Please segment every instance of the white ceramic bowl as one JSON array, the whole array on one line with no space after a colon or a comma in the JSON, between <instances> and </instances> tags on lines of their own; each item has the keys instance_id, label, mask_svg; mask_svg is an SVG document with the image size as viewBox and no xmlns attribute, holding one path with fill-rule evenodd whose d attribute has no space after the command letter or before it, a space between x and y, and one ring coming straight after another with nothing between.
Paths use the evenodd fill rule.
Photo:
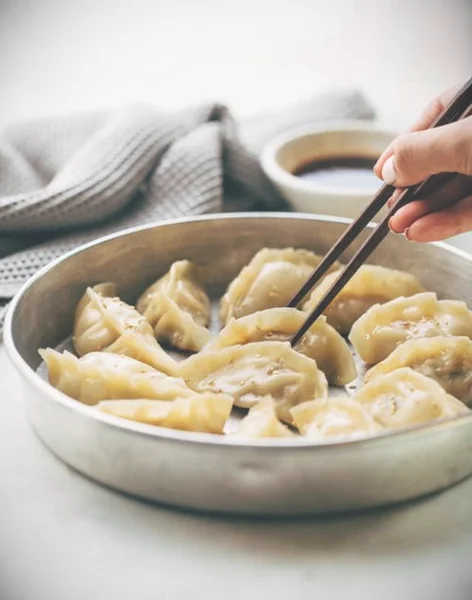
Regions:
<instances>
[{"instance_id":1,"label":"white ceramic bowl","mask_svg":"<svg viewBox=\"0 0 472 600\"><path fill-rule=\"evenodd\" d=\"M265 173L294 209L306 213L315 213L348 218L356 218L365 206L372 198L376 190L366 192L357 188L324 184L292 175L301 166L314 161L350 156L355 157L366 157L376 159L395 137L397 133L371 122L346 120L310 125L294 130L278 137L268 144L262 153L261 164ZM383 183L379 180L379 188Z\"/></svg>"}]
</instances>

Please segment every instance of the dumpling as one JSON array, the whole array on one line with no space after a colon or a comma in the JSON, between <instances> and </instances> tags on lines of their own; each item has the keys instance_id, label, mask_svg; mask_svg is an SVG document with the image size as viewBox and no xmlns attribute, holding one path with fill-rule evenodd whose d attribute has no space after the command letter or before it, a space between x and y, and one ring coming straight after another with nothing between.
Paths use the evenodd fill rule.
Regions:
<instances>
[{"instance_id":1,"label":"dumpling","mask_svg":"<svg viewBox=\"0 0 472 600\"><path fill-rule=\"evenodd\" d=\"M385 359L367 372L365 376L365 383L370 381L379 375L388 373L402 367L409 367L416 371L437 381L444 389L448 393L467 404L472 403L472 341L466 337L436 337L430 338L412 339L400 345Z\"/></svg>"},{"instance_id":2,"label":"dumpling","mask_svg":"<svg viewBox=\"0 0 472 600\"><path fill-rule=\"evenodd\" d=\"M291 422L290 407L306 400L327 396L327 380L323 373L318 369L315 361L291 349L290 344L281 342L257 342L244 345L234 346L215 351L203 352L191 357L180 363L179 374L186 382L188 386L198 392L208 391L230 394L235 400L235 405L245 408L251 408L263 397L269 395L275 400L277 416L284 421Z\"/></svg>"},{"instance_id":3,"label":"dumpling","mask_svg":"<svg viewBox=\"0 0 472 600\"><path fill-rule=\"evenodd\" d=\"M376 305L370 308L353 326L349 338L360 356L368 364L374 364L384 359L400 344L410 339L443 336L466 336L472 339L472 313L462 301L445 300L438 301L435 293L423 293L406 298L399 298L381 305Z\"/></svg>"},{"instance_id":4,"label":"dumpling","mask_svg":"<svg viewBox=\"0 0 472 600\"><path fill-rule=\"evenodd\" d=\"M361 388L354 396L363 406L376 422L386 428L397 428L421 424L440 419L451 418L469 413L467 408L461 401L446 393L442 387L435 381L407 367L405 367L384 375L380 375Z\"/></svg>"},{"instance_id":5,"label":"dumpling","mask_svg":"<svg viewBox=\"0 0 472 600\"><path fill-rule=\"evenodd\" d=\"M109 353L95 352L88 353L80 359L66 351L62 354L52 349L46 349L38 351L48 367L49 382L61 392L85 404L93 405L103 400L141 398L168 400L195 395L181 379L167 376L147 365L126 356Z\"/></svg>"},{"instance_id":6,"label":"dumpling","mask_svg":"<svg viewBox=\"0 0 472 600\"><path fill-rule=\"evenodd\" d=\"M416 277L405 272L372 265L363 265L355 274L324 312L329 323L344 336L348 334L354 322L374 304L385 302L401 296L408 296L425 291ZM340 270L329 275L313 290L309 299L303 306L303 310L311 312L340 275Z\"/></svg>"},{"instance_id":7,"label":"dumpling","mask_svg":"<svg viewBox=\"0 0 472 600\"><path fill-rule=\"evenodd\" d=\"M346 396L311 401L300 404L291 409L294 423L302 435L319 441L340 439L344 440L360 438L376 434L382 429L357 401Z\"/></svg>"},{"instance_id":8,"label":"dumpling","mask_svg":"<svg viewBox=\"0 0 472 600\"><path fill-rule=\"evenodd\" d=\"M199 282L196 265L184 259L173 264L168 273L147 289L138 300L137 309L153 327L156 338L160 341L169 343L173 347L188 351L198 351L213 338L207 327L210 323L211 309L209 298Z\"/></svg>"},{"instance_id":9,"label":"dumpling","mask_svg":"<svg viewBox=\"0 0 472 600\"><path fill-rule=\"evenodd\" d=\"M233 437L248 438L270 438L293 437L294 433L285 425L279 421L276 413L274 400L269 396L262 399L250 409L248 413L241 421L237 429L232 435Z\"/></svg>"},{"instance_id":10,"label":"dumpling","mask_svg":"<svg viewBox=\"0 0 472 600\"><path fill-rule=\"evenodd\" d=\"M257 253L248 264L231 283L221 301L220 308L220 316L223 323L227 323L232 318L238 318L262 310L269 308L286 306L306 281L321 261L321 257L307 250L290 248L278 249L272 249L264 248ZM340 269L340 264L336 263L330 270Z\"/></svg>"},{"instance_id":11,"label":"dumpling","mask_svg":"<svg viewBox=\"0 0 472 600\"><path fill-rule=\"evenodd\" d=\"M230 396L221 394L203 393L168 401L143 399L103 400L96 407L101 411L126 419L163 427L188 431L221 434L231 411L233 400Z\"/></svg>"},{"instance_id":12,"label":"dumpling","mask_svg":"<svg viewBox=\"0 0 472 600\"><path fill-rule=\"evenodd\" d=\"M271 308L236 319L231 319L214 340L204 350L216 350L230 346L267 340L274 341L289 341L301 326L306 318L306 314L294 308ZM352 355L346 342L326 321L326 317L320 317L312 326L295 348L299 352L315 360L318 366L324 373L330 383L334 385L345 385L356 378L356 369Z\"/></svg>"},{"instance_id":13,"label":"dumpling","mask_svg":"<svg viewBox=\"0 0 472 600\"><path fill-rule=\"evenodd\" d=\"M154 292L152 300L144 313L144 315L152 325L156 336L160 341L169 343L172 346L186 351L197 352L201 350L213 337L209 330L197 323L190 314L180 309L176 303L168 296L162 292Z\"/></svg>"},{"instance_id":14,"label":"dumpling","mask_svg":"<svg viewBox=\"0 0 472 600\"><path fill-rule=\"evenodd\" d=\"M138 300L137 307L139 312L144 313L148 305L152 300L154 292L165 292L178 306L182 310L191 315L194 321L198 324L204 327L209 327L211 316L211 306L209 298L202 286L199 278L197 265L187 260L181 260L172 264L168 272L149 287L145 291Z\"/></svg>"},{"instance_id":15,"label":"dumpling","mask_svg":"<svg viewBox=\"0 0 472 600\"><path fill-rule=\"evenodd\" d=\"M145 363L169 375L175 375L177 368L177 363L159 345L155 339L152 327L138 311L115 296L116 291L114 283L102 283L86 290L75 311L73 342L76 351L81 356L91 352L104 351L125 355Z\"/></svg>"}]
</instances>

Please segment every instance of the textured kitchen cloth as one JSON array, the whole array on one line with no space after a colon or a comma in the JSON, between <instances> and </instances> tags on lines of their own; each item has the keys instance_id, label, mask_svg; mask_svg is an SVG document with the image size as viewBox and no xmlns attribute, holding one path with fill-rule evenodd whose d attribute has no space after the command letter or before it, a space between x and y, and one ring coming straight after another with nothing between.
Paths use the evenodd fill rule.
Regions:
<instances>
[{"instance_id":1,"label":"textured kitchen cloth","mask_svg":"<svg viewBox=\"0 0 472 600\"><path fill-rule=\"evenodd\" d=\"M233 120L225 107L217 104L199 107L169 115L147 106L124 107L110 112L54 118L13 126L0 136L0 334L7 303L26 280L48 262L83 243L128 227L170 218L224 211L223 197L230 197L236 188L245 202L234 209L247 209L254 205L269 210L284 208L284 204L263 174L258 161L260 150L270 138L292 127L316 121L341 118L373 118L373 111L361 95L354 91L337 91L319 96L277 114L266 115L238 123Z\"/></svg>"}]
</instances>

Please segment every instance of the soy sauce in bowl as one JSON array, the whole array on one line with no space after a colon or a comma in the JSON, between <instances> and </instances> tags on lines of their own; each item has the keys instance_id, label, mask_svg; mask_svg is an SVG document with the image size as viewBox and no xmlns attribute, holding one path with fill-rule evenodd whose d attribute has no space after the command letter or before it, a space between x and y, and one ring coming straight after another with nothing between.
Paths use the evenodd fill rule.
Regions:
<instances>
[{"instance_id":1,"label":"soy sauce in bowl","mask_svg":"<svg viewBox=\"0 0 472 600\"><path fill-rule=\"evenodd\" d=\"M292 174L307 182L312 182L323 187L342 188L360 192L375 192L379 187L381 182L372 171L376 158L347 156L342 156L308 162L296 168Z\"/></svg>"},{"instance_id":2,"label":"soy sauce in bowl","mask_svg":"<svg viewBox=\"0 0 472 600\"><path fill-rule=\"evenodd\" d=\"M368 122L343 120L310 124L283 134L268 143L261 154L261 165L265 174L295 211L354 219L358 217L382 185L382 181L377 178L372 170L375 162L396 136L397 132L387 130L377 124Z\"/></svg>"}]
</instances>

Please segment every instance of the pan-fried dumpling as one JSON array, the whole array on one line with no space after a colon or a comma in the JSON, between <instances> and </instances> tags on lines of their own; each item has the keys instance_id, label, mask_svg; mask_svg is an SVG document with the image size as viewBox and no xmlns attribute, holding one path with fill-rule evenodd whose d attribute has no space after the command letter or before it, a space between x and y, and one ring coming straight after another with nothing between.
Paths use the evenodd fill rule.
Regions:
<instances>
[{"instance_id":1,"label":"pan-fried dumpling","mask_svg":"<svg viewBox=\"0 0 472 600\"><path fill-rule=\"evenodd\" d=\"M373 305L385 302L401 296L408 296L425 291L416 277L405 272L372 265L363 265L335 298L324 312L329 323L343 335L347 335L351 329L353 323ZM313 290L309 299L303 306L303 310L311 312L338 278L340 270L329 275Z\"/></svg>"},{"instance_id":2,"label":"pan-fried dumpling","mask_svg":"<svg viewBox=\"0 0 472 600\"><path fill-rule=\"evenodd\" d=\"M472 403L472 341L466 337L436 337L430 338L412 339L400 345L385 359L367 372L365 376L366 383L374 379L379 375L388 373L402 367L409 367L416 371L437 381L444 389L448 393L467 404Z\"/></svg>"},{"instance_id":3,"label":"pan-fried dumpling","mask_svg":"<svg viewBox=\"0 0 472 600\"><path fill-rule=\"evenodd\" d=\"M103 400L98 405L99 410L119 417L152 425L168 428L188 431L221 434L231 411L233 400L230 396L221 394L203 393L168 401L143 399Z\"/></svg>"},{"instance_id":4,"label":"pan-fried dumpling","mask_svg":"<svg viewBox=\"0 0 472 600\"><path fill-rule=\"evenodd\" d=\"M294 423L302 435L321 441L327 439L331 440L340 439L346 440L365 437L376 434L382 429L364 409L360 403L347 396L309 401L298 405L291 409Z\"/></svg>"},{"instance_id":5,"label":"pan-fried dumpling","mask_svg":"<svg viewBox=\"0 0 472 600\"><path fill-rule=\"evenodd\" d=\"M231 436L243 438L270 438L293 437L294 433L285 425L279 421L276 413L274 400L269 396L262 399L250 409L248 413L241 421L237 429Z\"/></svg>"},{"instance_id":6,"label":"pan-fried dumpling","mask_svg":"<svg viewBox=\"0 0 472 600\"><path fill-rule=\"evenodd\" d=\"M66 351L62 354L52 349L39 350L39 352L48 367L49 382L61 392L85 404L93 405L103 400L141 398L168 400L195 395L182 379L170 377L158 371L147 365L126 356L109 353L95 352L88 353L80 359Z\"/></svg>"},{"instance_id":7,"label":"pan-fried dumpling","mask_svg":"<svg viewBox=\"0 0 472 600\"><path fill-rule=\"evenodd\" d=\"M231 283L221 301L220 310L220 316L223 323L227 323L231 318L238 318L262 310L269 308L286 306L306 281L321 261L321 257L307 250L290 248L278 249L272 249L264 248L258 252ZM340 264L336 263L331 270L340 269Z\"/></svg>"},{"instance_id":8,"label":"pan-fried dumpling","mask_svg":"<svg viewBox=\"0 0 472 600\"><path fill-rule=\"evenodd\" d=\"M184 259L173 264L168 273L147 289L138 300L137 309L148 321L152 325L156 337L159 341L168 343L173 347L188 351L200 351L213 337L206 327L210 324L211 308L209 298L199 282L196 265Z\"/></svg>"},{"instance_id":9,"label":"pan-fried dumpling","mask_svg":"<svg viewBox=\"0 0 472 600\"><path fill-rule=\"evenodd\" d=\"M410 339L443 336L466 336L472 339L472 313L462 301L445 300L438 301L435 293L423 293L406 298L399 298L381 305L376 305L369 309L353 326L349 338L360 356L368 364L374 364L384 359L400 344Z\"/></svg>"},{"instance_id":10,"label":"pan-fried dumpling","mask_svg":"<svg viewBox=\"0 0 472 600\"><path fill-rule=\"evenodd\" d=\"M111 283L103 283L87 289L76 309L75 314L73 336L73 342L76 352L81 356L91 352L104 351L125 355L145 363L167 374L172 375L176 374L177 364L159 345L155 339L152 327L138 311L115 296L115 285Z\"/></svg>"},{"instance_id":11,"label":"pan-fried dumpling","mask_svg":"<svg viewBox=\"0 0 472 600\"><path fill-rule=\"evenodd\" d=\"M251 408L263 397L268 395L274 398L278 418L291 423L290 408L303 401L327 396L327 382L323 373L318 369L315 361L291 349L290 344L281 342L259 342L225 348L217 351L203 352L191 357L180 363L179 373L189 387L199 392L207 391L230 394L235 400L235 405L245 408Z\"/></svg>"},{"instance_id":12,"label":"pan-fried dumpling","mask_svg":"<svg viewBox=\"0 0 472 600\"><path fill-rule=\"evenodd\" d=\"M267 340L274 341L289 341L301 326L306 318L305 313L293 308L271 308L236 319L231 319L214 340L204 350L216 350L231 346ZM295 348L299 352L315 360L318 366L324 373L331 384L336 385L345 385L356 378L356 370L353 358L346 342L335 329L328 324L325 317L320 317L311 327Z\"/></svg>"},{"instance_id":13,"label":"pan-fried dumpling","mask_svg":"<svg viewBox=\"0 0 472 600\"><path fill-rule=\"evenodd\" d=\"M446 393L442 387L435 381L407 367L405 367L384 375L380 375L361 388L354 396L374 419L378 423L386 428L396 428L416 425L440 419L451 418L469 413L467 408L461 401Z\"/></svg>"}]
</instances>

